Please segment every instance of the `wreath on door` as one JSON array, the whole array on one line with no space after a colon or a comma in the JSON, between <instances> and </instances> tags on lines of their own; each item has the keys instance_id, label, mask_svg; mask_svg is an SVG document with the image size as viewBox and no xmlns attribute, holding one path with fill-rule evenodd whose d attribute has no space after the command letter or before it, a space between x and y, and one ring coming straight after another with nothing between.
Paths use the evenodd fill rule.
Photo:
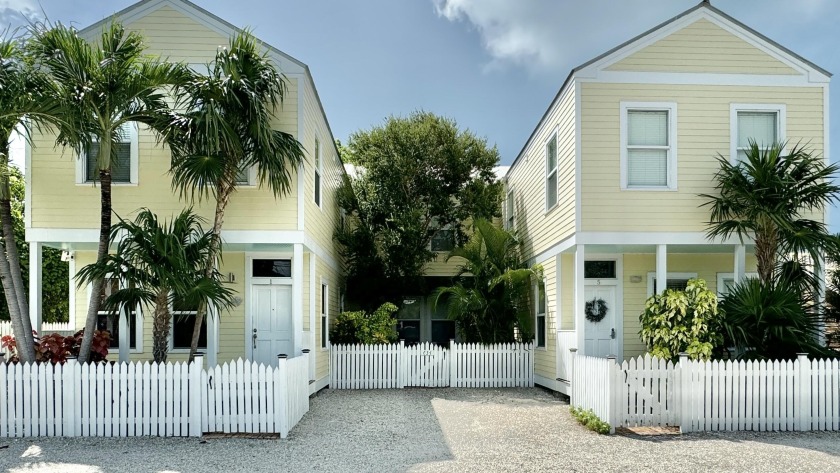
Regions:
<instances>
[{"instance_id":1,"label":"wreath on door","mask_svg":"<svg viewBox=\"0 0 840 473\"><path fill-rule=\"evenodd\" d=\"M585 303L585 315L587 320L597 323L604 319L607 313L608 309L606 302L602 299L598 298L594 298L594 299Z\"/></svg>"}]
</instances>

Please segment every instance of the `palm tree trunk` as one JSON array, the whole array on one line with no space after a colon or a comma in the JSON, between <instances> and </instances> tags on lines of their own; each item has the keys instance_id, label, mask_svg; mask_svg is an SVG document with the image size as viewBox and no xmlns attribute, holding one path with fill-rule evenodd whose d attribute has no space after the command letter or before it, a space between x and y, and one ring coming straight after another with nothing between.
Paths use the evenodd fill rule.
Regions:
<instances>
[{"instance_id":1,"label":"palm tree trunk","mask_svg":"<svg viewBox=\"0 0 840 473\"><path fill-rule=\"evenodd\" d=\"M233 190L233 186L228 184L220 184L217 194L217 199L212 232L210 250L205 264L204 273L205 277L210 278L213 274L218 257L221 250L221 231L223 224L225 210ZM199 305L196 315L192 337L189 358L189 362L192 362L197 351L201 328L208 309L206 303L202 301Z\"/></svg>"},{"instance_id":2,"label":"palm tree trunk","mask_svg":"<svg viewBox=\"0 0 840 473\"><path fill-rule=\"evenodd\" d=\"M112 178L110 168L104 170L100 169L101 208L99 244L97 255L97 263L102 263L108 254L111 225L111 186ZM97 279L92 282L91 294L82 342L80 347L79 362L87 362L90 353L100 305L100 296L104 283L104 279ZM103 145L108 141L103 141L100 153L111 153L108 147Z\"/></svg>"},{"instance_id":3,"label":"palm tree trunk","mask_svg":"<svg viewBox=\"0 0 840 473\"><path fill-rule=\"evenodd\" d=\"M760 280L763 284L768 285L772 283L778 254L778 232L775 228L768 225L760 231L756 233L755 244L755 252L757 263L757 270Z\"/></svg>"},{"instance_id":4,"label":"palm tree trunk","mask_svg":"<svg viewBox=\"0 0 840 473\"><path fill-rule=\"evenodd\" d=\"M19 305L17 304L16 295L9 267L9 263L5 256L5 242L0 240L0 256L0 282L2 282L4 292L8 308L10 315L11 323L17 346L17 354L22 362L29 362L34 361L34 345L29 345L25 335L27 330L22 323L24 317L21 317ZM31 327L28 332L31 336Z\"/></svg>"},{"instance_id":5,"label":"palm tree trunk","mask_svg":"<svg viewBox=\"0 0 840 473\"><path fill-rule=\"evenodd\" d=\"M169 336L171 325L170 320L169 301L168 297L169 291L167 288L161 288L157 295L153 320L153 351L154 361L158 363L166 363L169 344Z\"/></svg>"}]
</instances>

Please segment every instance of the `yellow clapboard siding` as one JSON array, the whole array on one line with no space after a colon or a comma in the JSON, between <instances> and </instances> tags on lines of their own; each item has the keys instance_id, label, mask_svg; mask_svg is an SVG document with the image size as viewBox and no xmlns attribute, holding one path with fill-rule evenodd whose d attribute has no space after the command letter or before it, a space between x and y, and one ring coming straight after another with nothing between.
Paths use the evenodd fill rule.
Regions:
<instances>
[{"instance_id":1,"label":"yellow clapboard siding","mask_svg":"<svg viewBox=\"0 0 840 473\"><path fill-rule=\"evenodd\" d=\"M786 64L706 19L700 19L693 23L609 66L606 70L613 71L680 72L710 73L795 75L800 73Z\"/></svg>"},{"instance_id":2,"label":"yellow clapboard siding","mask_svg":"<svg viewBox=\"0 0 840 473\"><path fill-rule=\"evenodd\" d=\"M774 87L612 84L583 83L581 92L582 110L581 122L582 180L582 231L705 231L709 209L699 206L705 201L698 194L713 192L712 176L719 167L715 157L719 154L728 156L730 147L730 103L780 103L786 106L786 138L794 142L808 143L809 148L818 154L823 154L823 90L815 87ZM620 106L621 101L677 102L678 191L621 191L620 186L620 140L619 136Z\"/></svg>"},{"instance_id":3,"label":"yellow clapboard siding","mask_svg":"<svg viewBox=\"0 0 840 473\"><path fill-rule=\"evenodd\" d=\"M554 380L556 377L556 334L558 329L557 316L556 271L554 257L542 264L544 271L545 297L546 307L545 348L536 348L535 355L535 374Z\"/></svg>"}]
</instances>

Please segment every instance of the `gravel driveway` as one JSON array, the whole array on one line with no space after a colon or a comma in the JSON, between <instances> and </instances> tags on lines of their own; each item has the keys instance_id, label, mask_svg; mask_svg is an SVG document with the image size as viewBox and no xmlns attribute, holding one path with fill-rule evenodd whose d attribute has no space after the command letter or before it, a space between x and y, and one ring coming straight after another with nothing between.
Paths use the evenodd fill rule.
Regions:
<instances>
[{"instance_id":1,"label":"gravel driveway","mask_svg":"<svg viewBox=\"0 0 840 473\"><path fill-rule=\"evenodd\" d=\"M201 444L197 439L134 438L130 439L48 439L0 441L0 470L17 472L149 472L306 471L386 472L391 471L443 472L458 471L840 471L840 433L773 434L748 433L651 437L599 436L582 428L569 416L567 404L539 389L411 389L374 391L325 391L312 400L311 410L286 440L214 439Z\"/></svg>"}]
</instances>

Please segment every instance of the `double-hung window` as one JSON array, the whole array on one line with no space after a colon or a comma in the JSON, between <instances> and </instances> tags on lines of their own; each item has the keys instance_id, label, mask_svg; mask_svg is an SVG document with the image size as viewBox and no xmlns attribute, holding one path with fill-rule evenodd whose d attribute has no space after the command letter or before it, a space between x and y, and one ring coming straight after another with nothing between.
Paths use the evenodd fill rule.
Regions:
<instances>
[{"instance_id":1,"label":"double-hung window","mask_svg":"<svg viewBox=\"0 0 840 473\"><path fill-rule=\"evenodd\" d=\"M112 145L111 170L112 184L137 184L139 147L137 125L131 121L122 125L117 134L117 139ZM77 171L77 183L82 184L100 181L100 175L98 162L100 155L101 145L99 141L93 141L84 151L78 160Z\"/></svg>"},{"instance_id":2,"label":"double-hung window","mask_svg":"<svg viewBox=\"0 0 840 473\"><path fill-rule=\"evenodd\" d=\"M322 188L322 170L321 147L320 142L317 138L315 141L315 150L314 155L315 163L314 186L314 201L316 205L321 206Z\"/></svg>"},{"instance_id":3,"label":"double-hung window","mask_svg":"<svg viewBox=\"0 0 840 473\"><path fill-rule=\"evenodd\" d=\"M97 314L97 322L96 329L100 331L107 331L110 335L110 348L117 349L120 344L120 319L127 316L123 308L117 310L109 310L105 308L105 303L106 299L120 289L120 280L117 278L106 278L99 296L100 300L99 310ZM130 310L128 315L127 324L129 331L128 337L126 337L129 341L129 348L133 350L138 348L138 342L139 333L137 323L137 310Z\"/></svg>"},{"instance_id":4,"label":"double-hung window","mask_svg":"<svg viewBox=\"0 0 840 473\"><path fill-rule=\"evenodd\" d=\"M780 104L732 104L730 116L731 122L730 126L731 132L731 155L734 162L745 160L752 141L761 149L768 149L776 143L784 140L785 116L785 106Z\"/></svg>"},{"instance_id":5,"label":"double-hung window","mask_svg":"<svg viewBox=\"0 0 840 473\"><path fill-rule=\"evenodd\" d=\"M197 306L185 302L176 298L173 302L172 307L172 349L176 350L185 349L190 349L197 310ZM207 320L210 314L206 315L203 320L200 334L198 342L198 348L203 349L207 349Z\"/></svg>"},{"instance_id":6,"label":"double-hung window","mask_svg":"<svg viewBox=\"0 0 840 473\"><path fill-rule=\"evenodd\" d=\"M641 103L621 102L621 148L620 152L621 170L621 188L646 190L663 189L677 189L676 103Z\"/></svg>"},{"instance_id":7,"label":"double-hung window","mask_svg":"<svg viewBox=\"0 0 840 473\"><path fill-rule=\"evenodd\" d=\"M557 135L553 134L546 144L545 149L545 207L546 211L552 209L557 203L558 194L557 157Z\"/></svg>"},{"instance_id":8,"label":"double-hung window","mask_svg":"<svg viewBox=\"0 0 840 473\"><path fill-rule=\"evenodd\" d=\"M513 230L515 222L514 219L514 212L515 208L514 197L514 190L510 189L507 194L506 202L505 219L505 230Z\"/></svg>"},{"instance_id":9,"label":"double-hung window","mask_svg":"<svg viewBox=\"0 0 840 473\"><path fill-rule=\"evenodd\" d=\"M536 347L546 347L546 298L544 281L540 281L537 285L537 288L535 296L537 300L536 308L535 331Z\"/></svg>"},{"instance_id":10,"label":"double-hung window","mask_svg":"<svg viewBox=\"0 0 840 473\"><path fill-rule=\"evenodd\" d=\"M321 287L321 303L320 307L321 327L321 348L328 348L329 320L329 294L328 285L322 282Z\"/></svg>"}]
</instances>

